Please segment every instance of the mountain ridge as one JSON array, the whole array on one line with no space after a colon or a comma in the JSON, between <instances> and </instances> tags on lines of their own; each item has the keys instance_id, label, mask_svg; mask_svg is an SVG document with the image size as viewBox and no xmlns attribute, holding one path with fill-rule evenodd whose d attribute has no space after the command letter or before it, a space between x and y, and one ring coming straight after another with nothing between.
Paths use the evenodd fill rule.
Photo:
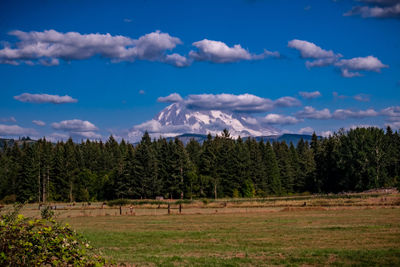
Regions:
<instances>
[{"instance_id":1,"label":"mountain ridge","mask_svg":"<svg viewBox=\"0 0 400 267\"><path fill-rule=\"evenodd\" d=\"M285 133L280 135L260 136L251 136L243 137L242 140L246 140L250 138L254 138L257 142L262 140L265 142L280 142L285 141L289 145L291 141L295 147L302 138L305 142L306 141L310 142L312 138L312 135L302 134L297 134ZM206 140L208 135L196 134L185 133L174 137L167 137L166 140L168 141L173 140L177 138L185 145L190 142L191 138L198 142L202 143ZM319 139L323 137L319 136L318 136ZM213 138L215 137L214 135Z\"/></svg>"}]
</instances>

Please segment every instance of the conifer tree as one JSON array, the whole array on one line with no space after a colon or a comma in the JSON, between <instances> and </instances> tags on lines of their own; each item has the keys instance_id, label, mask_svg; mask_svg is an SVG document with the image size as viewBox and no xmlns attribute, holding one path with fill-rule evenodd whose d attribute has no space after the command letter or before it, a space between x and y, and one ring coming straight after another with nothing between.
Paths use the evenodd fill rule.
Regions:
<instances>
[{"instance_id":1,"label":"conifer tree","mask_svg":"<svg viewBox=\"0 0 400 267\"><path fill-rule=\"evenodd\" d=\"M280 176L280 172L277 160L276 161L276 156L269 142L267 142L265 146L265 155L264 159L265 165L266 175L268 183L268 193L271 194L278 195L282 192Z\"/></svg>"}]
</instances>

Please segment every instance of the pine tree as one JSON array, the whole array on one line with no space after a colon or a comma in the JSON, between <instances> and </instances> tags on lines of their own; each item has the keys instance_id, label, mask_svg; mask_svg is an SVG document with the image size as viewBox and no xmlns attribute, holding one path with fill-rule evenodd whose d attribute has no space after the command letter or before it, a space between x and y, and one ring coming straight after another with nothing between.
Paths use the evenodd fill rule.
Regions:
<instances>
[{"instance_id":1,"label":"pine tree","mask_svg":"<svg viewBox=\"0 0 400 267\"><path fill-rule=\"evenodd\" d=\"M21 168L18 175L17 190L17 200L21 202L30 201L41 201L40 190L38 181L40 178L38 170L39 164L38 156L37 145L33 146L29 145L25 142L23 144L21 162Z\"/></svg>"},{"instance_id":2,"label":"pine tree","mask_svg":"<svg viewBox=\"0 0 400 267\"><path fill-rule=\"evenodd\" d=\"M294 172L293 167L291 163L291 159L289 149L285 141L280 142L282 143L275 142L273 146L275 152L279 167L281 184L283 193L289 193L293 191L294 181Z\"/></svg>"},{"instance_id":3,"label":"pine tree","mask_svg":"<svg viewBox=\"0 0 400 267\"><path fill-rule=\"evenodd\" d=\"M276 156L269 142L267 142L265 146L265 154L264 161L266 173L266 175L268 183L268 193L271 194L278 195L282 192L280 176L280 172L277 160L276 161Z\"/></svg>"}]
</instances>

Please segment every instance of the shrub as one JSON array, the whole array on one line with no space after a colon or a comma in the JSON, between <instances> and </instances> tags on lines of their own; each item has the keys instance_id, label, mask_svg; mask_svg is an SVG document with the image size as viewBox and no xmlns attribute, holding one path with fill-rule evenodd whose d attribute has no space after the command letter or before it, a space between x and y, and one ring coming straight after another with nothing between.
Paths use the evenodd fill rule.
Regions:
<instances>
[{"instance_id":1,"label":"shrub","mask_svg":"<svg viewBox=\"0 0 400 267\"><path fill-rule=\"evenodd\" d=\"M203 204L206 205L210 202L209 201L208 199L202 199Z\"/></svg>"},{"instance_id":2,"label":"shrub","mask_svg":"<svg viewBox=\"0 0 400 267\"><path fill-rule=\"evenodd\" d=\"M52 211L50 206L45 206L41 211L41 218L44 219L49 219L53 218L54 214L54 211Z\"/></svg>"},{"instance_id":3,"label":"shrub","mask_svg":"<svg viewBox=\"0 0 400 267\"><path fill-rule=\"evenodd\" d=\"M88 242L84 240L82 236L78 234L67 225L61 225L51 218L45 219L34 219L25 217L19 213L22 205L14 205L14 211L0 217L0 266L40 266L44 265L59 266L102 266L106 264L105 260L101 257L94 254L92 249Z\"/></svg>"},{"instance_id":4,"label":"shrub","mask_svg":"<svg viewBox=\"0 0 400 267\"><path fill-rule=\"evenodd\" d=\"M126 199L117 199L113 200L109 201L108 200L107 205L111 207L114 206L122 206L130 204L132 204L132 202L130 200Z\"/></svg>"}]
</instances>

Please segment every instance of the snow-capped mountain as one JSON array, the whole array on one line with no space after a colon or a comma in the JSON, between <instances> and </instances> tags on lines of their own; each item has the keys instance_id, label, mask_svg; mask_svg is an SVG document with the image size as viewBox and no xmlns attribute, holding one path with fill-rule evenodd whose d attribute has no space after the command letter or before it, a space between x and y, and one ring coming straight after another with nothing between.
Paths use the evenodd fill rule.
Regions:
<instances>
[{"instance_id":1,"label":"snow-capped mountain","mask_svg":"<svg viewBox=\"0 0 400 267\"><path fill-rule=\"evenodd\" d=\"M223 129L228 129L232 137L244 136L253 136L272 135L279 134L280 131L268 125L261 125L257 119L246 114L233 113L217 110L192 110L188 108L183 104L179 103L174 103L164 109L152 120L134 127L135 130L140 131L147 131L154 137L162 136L166 137L170 136L174 136L185 133L206 134L210 133L213 135L220 134Z\"/></svg>"}]
</instances>

